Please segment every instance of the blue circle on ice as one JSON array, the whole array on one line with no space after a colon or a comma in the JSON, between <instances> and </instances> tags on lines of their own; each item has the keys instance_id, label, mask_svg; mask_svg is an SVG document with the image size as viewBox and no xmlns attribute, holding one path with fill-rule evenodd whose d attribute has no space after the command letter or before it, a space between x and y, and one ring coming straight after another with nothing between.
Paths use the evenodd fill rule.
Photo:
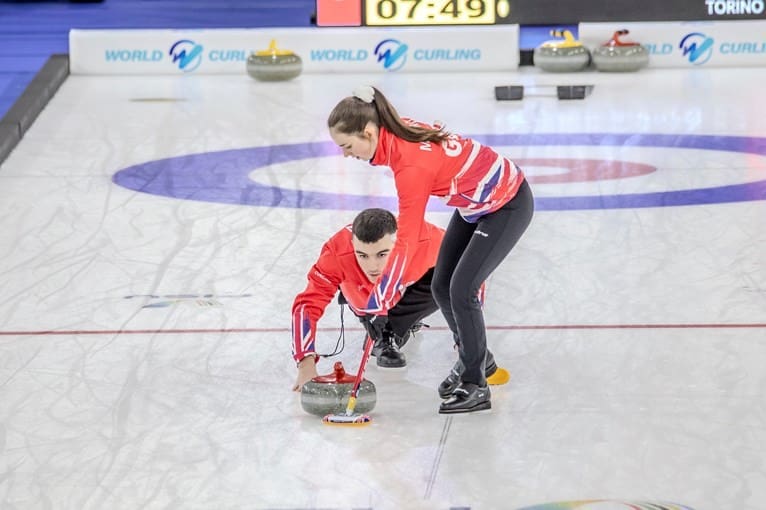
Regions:
<instances>
[{"instance_id":1,"label":"blue circle on ice","mask_svg":"<svg viewBox=\"0 0 766 510\"><path fill-rule=\"evenodd\" d=\"M281 163L340 155L338 147L333 142L310 142L199 153L146 162L120 170L113 177L113 182L123 187L140 192L180 199L243 205L313 209L358 210L370 207L378 207L394 210L398 209L396 197L343 194L285 188L256 183L248 175L258 169ZM575 133L571 134L537 134L525 135L493 134L472 136L476 141L493 146L598 146L653 147L725 151L766 156L766 138L701 135ZM662 207L766 200L766 179L751 182L703 188L639 193L550 197L536 197L535 202L537 210L575 210ZM446 206L433 202L429 210L450 210Z\"/></svg>"}]
</instances>

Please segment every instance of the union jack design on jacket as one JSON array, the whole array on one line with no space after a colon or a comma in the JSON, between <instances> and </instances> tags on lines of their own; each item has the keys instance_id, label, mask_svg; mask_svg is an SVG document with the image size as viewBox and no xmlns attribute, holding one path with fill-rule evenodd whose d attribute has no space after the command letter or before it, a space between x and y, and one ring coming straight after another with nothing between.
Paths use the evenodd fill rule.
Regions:
<instances>
[{"instance_id":1,"label":"union jack design on jacket","mask_svg":"<svg viewBox=\"0 0 766 510\"><path fill-rule=\"evenodd\" d=\"M298 362L308 354L315 353L316 324L323 314L326 308L340 288L353 312L359 315L364 315L368 300L375 286L368 278L357 262L352 242L351 225L348 225L331 237L323 246L319 257L307 275L308 283L304 291L296 296L292 309L293 358ZM400 268L397 272L396 284L391 278L385 284L386 291L392 293L392 308L401 298L407 287L419 280L435 264L438 252L444 233L442 229L429 223L424 223L424 227L413 248L414 252L413 262L404 270Z\"/></svg>"},{"instance_id":2,"label":"union jack design on jacket","mask_svg":"<svg viewBox=\"0 0 766 510\"><path fill-rule=\"evenodd\" d=\"M376 166L388 166L393 171L399 204L399 218L397 238L388 263L365 308L365 313L384 314L392 306L393 292L402 274L413 260L412 250L426 223L424 219L428 200L431 195L442 198L447 205L454 206L466 221L474 223L482 217L499 209L515 196L524 179L523 172L510 160L498 154L492 148L452 133L443 143L423 142L409 142L396 136L381 126L376 151L370 163ZM404 118L406 124L427 128L434 126Z\"/></svg>"}]
</instances>

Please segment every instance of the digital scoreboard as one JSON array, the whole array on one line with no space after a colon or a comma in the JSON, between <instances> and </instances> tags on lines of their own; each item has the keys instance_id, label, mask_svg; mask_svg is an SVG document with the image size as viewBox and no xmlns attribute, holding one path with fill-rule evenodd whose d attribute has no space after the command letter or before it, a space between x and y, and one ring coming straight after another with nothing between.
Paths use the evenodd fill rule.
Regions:
<instances>
[{"instance_id":1,"label":"digital scoreboard","mask_svg":"<svg viewBox=\"0 0 766 510\"><path fill-rule=\"evenodd\" d=\"M318 26L373 26L378 27L511 24L536 25L576 24L583 22L679 21L693 21L741 19L766 19L766 0L316 0Z\"/></svg>"},{"instance_id":2,"label":"digital scoreboard","mask_svg":"<svg viewBox=\"0 0 766 510\"><path fill-rule=\"evenodd\" d=\"M372 26L376 27L478 25L510 24L510 0L317 0L317 26Z\"/></svg>"}]
</instances>

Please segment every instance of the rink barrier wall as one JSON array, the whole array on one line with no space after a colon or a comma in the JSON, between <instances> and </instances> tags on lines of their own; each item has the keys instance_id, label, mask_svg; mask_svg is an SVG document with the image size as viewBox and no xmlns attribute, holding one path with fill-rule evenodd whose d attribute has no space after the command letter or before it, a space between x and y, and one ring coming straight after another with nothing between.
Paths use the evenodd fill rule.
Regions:
<instances>
[{"instance_id":1,"label":"rink barrier wall","mask_svg":"<svg viewBox=\"0 0 766 510\"><path fill-rule=\"evenodd\" d=\"M37 117L57 91L69 74L69 56L65 54L53 54L46 62L27 86L22 94L0 120L0 164L4 161L34 122Z\"/></svg>"},{"instance_id":2,"label":"rink barrier wall","mask_svg":"<svg viewBox=\"0 0 766 510\"><path fill-rule=\"evenodd\" d=\"M586 47L594 47L610 39L616 29L628 29L630 34L623 39L638 41L650 51L649 67L654 68L743 67L766 67L766 20L741 20L736 21L677 22L593 23L581 23L578 27L579 39Z\"/></svg>"},{"instance_id":3,"label":"rink barrier wall","mask_svg":"<svg viewBox=\"0 0 766 510\"><path fill-rule=\"evenodd\" d=\"M273 39L278 48L291 51L301 58L304 73L474 72L488 71L507 72L532 64L529 53L520 52L519 24L472 27L411 27L403 28L339 27L173 30L71 30L69 37L71 73L84 75L205 74L242 74L250 53L267 49ZM629 29L629 38L646 46L650 53L649 68L725 67L766 66L766 20L729 20L696 22L628 22L581 23L577 26L580 41L591 50L610 39L615 30Z\"/></svg>"},{"instance_id":4,"label":"rink barrier wall","mask_svg":"<svg viewBox=\"0 0 766 510\"><path fill-rule=\"evenodd\" d=\"M449 72L513 71L519 66L519 25L498 25L477 27L463 26L454 27L368 28L264 28L242 29L165 30L70 30L69 41L72 74L98 75L209 74L241 74L245 71L247 59L252 52L267 50L273 39L278 49L291 51L301 58L304 73Z\"/></svg>"}]
</instances>

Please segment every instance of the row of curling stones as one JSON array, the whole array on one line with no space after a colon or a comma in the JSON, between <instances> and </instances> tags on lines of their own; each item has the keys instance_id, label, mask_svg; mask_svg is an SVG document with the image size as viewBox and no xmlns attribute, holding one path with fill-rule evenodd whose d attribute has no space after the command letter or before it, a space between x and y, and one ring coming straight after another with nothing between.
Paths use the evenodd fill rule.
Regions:
<instances>
[{"instance_id":1,"label":"row of curling stones","mask_svg":"<svg viewBox=\"0 0 766 510\"><path fill-rule=\"evenodd\" d=\"M345 413L356 375L346 373L342 363L339 361L334 364L333 372L330 374L317 376L302 386L301 393L301 407L308 413L322 417L329 414L340 414ZM372 382L366 379L362 379L358 392L354 413L367 413L375 407L376 401L376 387Z\"/></svg>"},{"instance_id":2,"label":"row of curling stones","mask_svg":"<svg viewBox=\"0 0 766 510\"><path fill-rule=\"evenodd\" d=\"M648 65L649 57L648 50L639 43L621 40L622 37L628 34L629 30L619 30L614 33L611 39L590 52L581 42L577 40L569 30L553 30L550 34L560 39L545 42L534 50L533 59L535 66L550 72L575 72L583 70L592 62L599 71L608 72L634 72Z\"/></svg>"},{"instance_id":3,"label":"row of curling stones","mask_svg":"<svg viewBox=\"0 0 766 510\"><path fill-rule=\"evenodd\" d=\"M263 81L285 81L290 80L300 75L302 71L302 61L300 57L291 51L277 48L276 41L272 39L268 49L253 52L249 55L246 65L247 73L256 80Z\"/></svg>"}]
</instances>

